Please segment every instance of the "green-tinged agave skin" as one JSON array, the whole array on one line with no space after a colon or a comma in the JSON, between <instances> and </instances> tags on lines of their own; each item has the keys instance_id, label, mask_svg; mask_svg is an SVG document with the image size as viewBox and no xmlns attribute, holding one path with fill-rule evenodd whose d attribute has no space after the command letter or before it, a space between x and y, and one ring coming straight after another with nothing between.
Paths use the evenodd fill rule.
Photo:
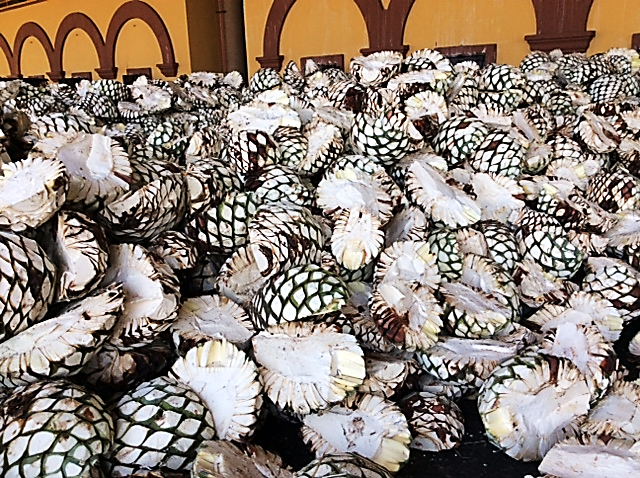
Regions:
<instances>
[{"instance_id":1,"label":"green-tinged agave skin","mask_svg":"<svg viewBox=\"0 0 640 478\"><path fill-rule=\"evenodd\" d=\"M189 235L208 249L215 252L230 253L247 242L248 236L248 225L255 214L259 204L254 192L235 192L229 194L218 204L193 217L189 222L187 228Z\"/></svg>"},{"instance_id":2,"label":"green-tinged agave skin","mask_svg":"<svg viewBox=\"0 0 640 478\"><path fill-rule=\"evenodd\" d=\"M337 276L324 270L319 265L309 264L292 268L270 280L265 286L253 299L251 305L251 315L256 329L264 329L269 325L303 319L312 316L337 310L345 303L349 296L349 292L342 280Z\"/></svg>"},{"instance_id":3,"label":"green-tinged agave skin","mask_svg":"<svg viewBox=\"0 0 640 478\"><path fill-rule=\"evenodd\" d=\"M37 383L15 389L0 405L0 422L3 426L0 435L0 474L5 477L25 478L30 477L88 477L99 476L100 462L111 450L114 433L113 419L100 398L81 387L70 382L62 380Z\"/></svg>"},{"instance_id":4,"label":"green-tinged agave skin","mask_svg":"<svg viewBox=\"0 0 640 478\"><path fill-rule=\"evenodd\" d=\"M13 233L0 231L0 280L4 285L4 290L0 298L0 340L8 338L38 322L43 318L54 297L55 289L55 267L41 247L33 240Z\"/></svg>"},{"instance_id":5,"label":"green-tinged agave skin","mask_svg":"<svg viewBox=\"0 0 640 478\"><path fill-rule=\"evenodd\" d=\"M273 138L278 144L281 153L283 165L291 167L296 164L299 164L306 155L308 144L307 138L299 128L288 126L280 126L273 132Z\"/></svg>"},{"instance_id":6,"label":"green-tinged agave skin","mask_svg":"<svg viewBox=\"0 0 640 478\"><path fill-rule=\"evenodd\" d=\"M165 468L178 471L189 470L199 445L204 440L212 439L215 434L211 413L195 392L170 377L160 377L142 384L122 397L114 408L115 424L115 441L109 460L112 477L125 477L140 469Z\"/></svg>"},{"instance_id":7,"label":"green-tinged agave skin","mask_svg":"<svg viewBox=\"0 0 640 478\"><path fill-rule=\"evenodd\" d=\"M521 256L516 238L509 227L497 221L484 221L477 224L476 228L482 232L488 247L489 256L507 272L512 274L517 264L521 260Z\"/></svg>"},{"instance_id":8,"label":"green-tinged agave skin","mask_svg":"<svg viewBox=\"0 0 640 478\"><path fill-rule=\"evenodd\" d=\"M402 112L393 112L375 118L366 113L358 113L354 119L351 131L351 139L355 150L361 154L375 157L382 165L389 165L395 163L411 149L411 137L402 129L406 118Z\"/></svg>"},{"instance_id":9,"label":"green-tinged agave skin","mask_svg":"<svg viewBox=\"0 0 640 478\"><path fill-rule=\"evenodd\" d=\"M442 123L438 132L433 140L433 146L436 153L444 157L448 161L450 165L454 166L463 162L474 154L489 133L488 128L480 120L462 117L456 117Z\"/></svg>"},{"instance_id":10,"label":"green-tinged agave skin","mask_svg":"<svg viewBox=\"0 0 640 478\"><path fill-rule=\"evenodd\" d=\"M562 280L572 278L581 266L584 258L584 252L568 240L566 231L554 217L541 212L530 210L525 210L517 222L518 231L516 235L523 258L529 258L541 266L543 270L555 277Z\"/></svg>"},{"instance_id":11,"label":"green-tinged agave skin","mask_svg":"<svg viewBox=\"0 0 640 478\"><path fill-rule=\"evenodd\" d=\"M475 170L479 172L489 172L509 177L516 177L520 175L525 153L525 149L517 141L510 137L508 133L498 132L488 133L483 142L478 147L469 161L470 166Z\"/></svg>"},{"instance_id":12,"label":"green-tinged agave skin","mask_svg":"<svg viewBox=\"0 0 640 478\"><path fill-rule=\"evenodd\" d=\"M435 255L438 263L438 268L441 274L446 278L450 280L455 280L459 278L462 272L464 259L457 241L456 233L453 229L447 228L434 229L428 233L426 240L428 241L431 253Z\"/></svg>"}]
</instances>

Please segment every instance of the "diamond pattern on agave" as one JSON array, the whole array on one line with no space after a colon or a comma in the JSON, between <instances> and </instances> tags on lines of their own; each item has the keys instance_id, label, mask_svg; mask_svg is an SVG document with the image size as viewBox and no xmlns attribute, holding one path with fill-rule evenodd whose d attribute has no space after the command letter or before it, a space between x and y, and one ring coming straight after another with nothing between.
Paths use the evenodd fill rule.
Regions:
<instances>
[{"instance_id":1,"label":"diamond pattern on agave","mask_svg":"<svg viewBox=\"0 0 640 478\"><path fill-rule=\"evenodd\" d=\"M0 387L11 388L53 378L59 378L77 374L93 357L108 338L122 309L123 299L121 286L112 286L104 290L68 306L57 316L36 324L5 341L0 343Z\"/></svg>"},{"instance_id":2,"label":"diamond pattern on agave","mask_svg":"<svg viewBox=\"0 0 640 478\"><path fill-rule=\"evenodd\" d=\"M113 419L100 398L81 387L65 380L35 383L15 389L0 405L0 423L4 423L0 435L0 469L4 475L25 478L35 476L46 478L61 476L100 476L100 460L105 458L111 450L114 433Z\"/></svg>"},{"instance_id":3,"label":"diamond pattern on agave","mask_svg":"<svg viewBox=\"0 0 640 478\"><path fill-rule=\"evenodd\" d=\"M251 303L251 315L256 329L263 329L270 325L298 320L338 310L344 305L349 296L349 291L342 280L337 276L324 270L316 264L308 264L301 266L293 267L269 280L265 286L256 294Z\"/></svg>"},{"instance_id":4,"label":"diamond pattern on agave","mask_svg":"<svg viewBox=\"0 0 640 478\"><path fill-rule=\"evenodd\" d=\"M141 469L164 468L177 471L190 469L198 447L202 441L212 439L215 434L212 414L194 391L170 377L159 377L151 381L143 383L120 399L114 408L116 420L114 445L109 460L112 477L127 477Z\"/></svg>"},{"instance_id":5,"label":"diamond pattern on agave","mask_svg":"<svg viewBox=\"0 0 640 478\"><path fill-rule=\"evenodd\" d=\"M3 291L0 297L0 340L6 339L40 321L45 315L51 302L54 298L56 268L39 245L31 239L9 232L0 231L0 282Z\"/></svg>"}]
</instances>

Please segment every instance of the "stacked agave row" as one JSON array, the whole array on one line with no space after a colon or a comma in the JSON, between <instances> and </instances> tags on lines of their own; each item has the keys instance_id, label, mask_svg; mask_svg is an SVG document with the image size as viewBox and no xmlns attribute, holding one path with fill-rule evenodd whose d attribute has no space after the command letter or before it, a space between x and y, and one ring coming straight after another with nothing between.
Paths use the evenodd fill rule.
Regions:
<instances>
[{"instance_id":1,"label":"stacked agave row","mask_svg":"<svg viewBox=\"0 0 640 478\"><path fill-rule=\"evenodd\" d=\"M353 59L349 71L308 63L304 73L292 62L281 72L261 68L245 87L239 74L192 73L172 82L141 78L129 87L112 80L82 81L77 88L56 84L35 88L21 81L0 83L0 404L0 469L2 476L243 476L260 477L389 476L408 460L410 447L433 452L458 447L465 429L457 401L476 397L489 440L515 459L542 460L541 472L569 477L567 469L594 470L603 462L617 473L639 470L640 386L631 380L634 358L640 356L640 183L640 59L635 51L618 49L594 57L533 52L518 67L451 62L433 50L418 50L407 57L387 51ZM300 424L302 437L318 459L294 474L278 457L250 442L268 412Z\"/></svg>"}]
</instances>

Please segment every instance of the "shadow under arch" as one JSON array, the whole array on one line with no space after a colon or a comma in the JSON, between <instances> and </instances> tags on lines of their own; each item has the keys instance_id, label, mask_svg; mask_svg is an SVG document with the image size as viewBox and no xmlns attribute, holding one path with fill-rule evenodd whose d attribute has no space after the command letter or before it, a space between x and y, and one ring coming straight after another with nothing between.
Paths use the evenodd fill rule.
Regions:
<instances>
[{"instance_id":1,"label":"shadow under arch","mask_svg":"<svg viewBox=\"0 0 640 478\"><path fill-rule=\"evenodd\" d=\"M13 55L10 47L8 42L4 36L0 33L0 49L4 54L7 60L10 70L10 74L13 76L17 76L18 72L14 71L13 59Z\"/></svg>"},{"instance_id":2,"label":"shadow under arch","mask_svg":"<svg viewBox=\"0 0 640 478\"><path fill-rule=\"evenodd\" d=\"M100 68L95 71L102 69L111 69L114 65L109 63L105 51L105 44L102 35L93 20L83 13L74 12L66 16L60 24L57 31L55 39L54 52L55 60L60 69L52 72L56 77L50 75L53 80L57 80L65 77L65 72L63 69L63 52L65 43L69 35L73 30L78 29L83 30L90 38L96 50L98 56Z\"/></svg>"},{"instance_id":3,"label":"shadow under arch","mask_svg":"<svg viewBox=\"0 0 640 478\"><path fill-rule=\"evenodd\" d=\"M168 77L176 76L178 68L169 32L164 22L156 10L146 3L139 0L133 0L124 4L116 10L109 24L104 45L104 66L96 70L102 78L116 79L118 70L115 66L115 53L118 36L124 25L130 20L137 19L144 21L151 29L158 41L164 62L156 65L163 74Z\"/></svg>"},{"instance_id":4,"label":"shadow under arch","mask_svg":"<svg viewBox=\"0 0 640 478\"><path fill-rule=\"evenodd\" d=\"M386 10L380 0L354 0L365 22L369 41L369 47L361 50L364 55L377 51L386 50L400 51L404 53L408 52L409 46L403 44L404 30L411 9L416 0L392 0ZM263 56L255 58L263 68L271 67L280 70L284 57L280 53L280 43L284 24L289 13L296 0L274 0L268 14L264 32L263 45Z\"/></svg>"},{"instance_id":5,"label":"shadow under arch","mask_svg":"<svg viewBox=\"0 0 640 478\"><path fill-rule=\"evenodd\" d=\"M62 69L58 63L57 65L52 44L47 34L39 24L33 22L29 22L22 25L17 32L14 42L13 54L10 65L12 73L17 77L21 77L21 56L24 43L29 37L34 37L40 42L45 51L50 67L50 72L46 72L50 77Z\"/></svg>"}]
</instances>

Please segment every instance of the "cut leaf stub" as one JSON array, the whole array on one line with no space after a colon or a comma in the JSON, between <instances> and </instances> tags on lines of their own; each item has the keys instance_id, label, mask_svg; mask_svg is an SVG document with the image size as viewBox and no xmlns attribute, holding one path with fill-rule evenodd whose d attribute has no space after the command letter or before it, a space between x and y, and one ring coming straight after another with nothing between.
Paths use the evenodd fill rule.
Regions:
<instances>
[{"instance_id":1,"label":"cut leaf stub","mask_svg":"<svg viewBox=\"0 0 640 478\"><path fill-rule=\"evenodd\" d=\"M376 462L394 473L409 457L409 444L411 437L406 419L397 406L377 396L365 394L349 398L344 404L335 406L323 412L306 416L303 421L302 436L315 452L317 457L329 454L342 453L357 453Z\"/></svg>"},{"instance_id":2,"label":"cut leaf stub","mask_svg":"<svg viewBox=\"0 0 640 478\"><path fill-rule=\"evenodd\" d=\"M191 349L184 357L177 360L171 371L172 376L195 392L212 412L217 438L224 440L243 440L251 436L255 430L258 415L262 405L262 386L259 380L257 367L246 355L232 344L223 339L210 341Z\"/></svg>"},{"instance_id":3,"label":"cut leaf stub","mask_svg":"<svg viewBox=\"0 0 640 478\"><path fill-rule=\"evenodd\" d=\"M365 376L365 366L362 351L353 336L336 332L333 328L306 322L293 322L280 325L272 326L252 339L253 349L267 396L281 409L289 410L293 413L303 415L328 407L332 404L343 400L361 384Z\"/></svg>"},{"instance_id":4,"label":"cut leaf stub","mask_svg":"<svg viewBox=\"0 0 640 478\"><path fill-rule=\"evenodd\" d=\"M482 387L478 399L478 407L489 439L511 457L525 461L532 461L541 459L555 443L576 434L580 422L586 415L589 410L592 397L587 384L579 370L568 359L548 357L535 352L529 352L506 361L493 371Z\"/></svg>"}]
</instances>

